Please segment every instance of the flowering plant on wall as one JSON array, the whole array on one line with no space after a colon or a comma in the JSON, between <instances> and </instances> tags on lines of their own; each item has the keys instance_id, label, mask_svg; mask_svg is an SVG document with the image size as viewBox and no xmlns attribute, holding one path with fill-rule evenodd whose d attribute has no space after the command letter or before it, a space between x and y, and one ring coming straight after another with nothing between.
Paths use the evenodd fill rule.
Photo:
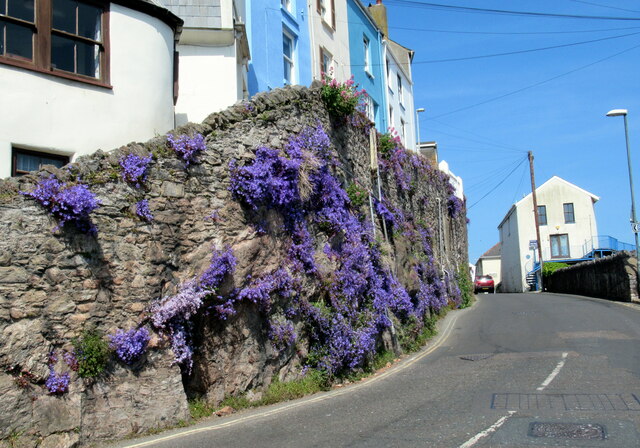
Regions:
<instances>
[{"instance_id":1,"label":"flowering plant on wall","mask_svg":"<svg viewBox=\"0 0 640 448\"><path fill-rule=\"evenodd\" d=\"M135 188L141 188L142 184L146 181L148 166L152 159L152 155L150 154L146 157L141 157L134 154L128 154L119 159L119 163L121 167L121 177L127 182L135 186Z\"/></svg>"},{"instance_id":2,"label":"flowering plant on wall","mask_svg":"<svg viewBox=\"0 0 640 448\"><path fill-rule=\"evenodd\" d=\"M57 179L53 174L48 177L42 177L32 192L21 192L21 194L28 196L34 199L54 217L58 220L59 224L54 230L61 228L67 223L73 223L79 231L86 233L95 233L96 229L90 219L90 213L97 208L101 203L86 185L80 183L72 184L68 184Z\"/></svg>"},{"instance_id":3,"label":"flowering plant on wall","mask_svg":"<svg viewBox=\"0 0 640 448\"><path fill-rule=\"evenodd\" d=\"M110 347L115 353L119 360L127 364L132 364L137 360L145 353L150 337L148 330L145 328L135 329L135 328L125 332L124 330L118 329L115 334L109 335Z\"/></svg>"},{"instance_id":4,"label":"flowering plant on wall","mask_svg":"<svg viewBox=\"0 0 640 448\"><path fill-rule=\"evenodd\" d=\"M364 89L359 90L357 85L354 81L353 75L347 81L339 82L329 74L322 73L322 80L321 97L326 107L330 114L338 117L342 117L352 115L358 108L365 97L366 93Z\"/></svg>"},{"instance_id":5,"label":"flowering plant on wall","mask_svg":"<svg viewBox=\"0 0 640 448\"><path fill-rule=\"evenodd\" d=\"M167 135L167 140L168 144L181 159L185 162L185 166L187 167L191 164L196 163L200 154L206 150L206 144L203 134L197 133L193 136L183 135L177 136L170 134Z\"/></svg>"}]
</instances>

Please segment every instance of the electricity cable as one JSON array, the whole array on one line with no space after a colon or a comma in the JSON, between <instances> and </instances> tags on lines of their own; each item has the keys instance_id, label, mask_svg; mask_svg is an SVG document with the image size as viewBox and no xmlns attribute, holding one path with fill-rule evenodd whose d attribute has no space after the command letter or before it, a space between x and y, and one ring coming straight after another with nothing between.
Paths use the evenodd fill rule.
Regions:
<instances>
[{"instance_id":1,"label":"electricity cable","mask_svg":"<svg viewBox=\"0 0 640 448\"><path fill-rule=\"evenodd\" d=\"M493 192L509 178L518 167L527 161L527 158L523 158L517 166L512 170L497 184L489 191L474 203L467 207L467 210L469 210L479 203L481 201L491 194Z\"/></svg>"},{"instance_id":2,"label":"electricity cable","mask_svg":"<svg viewBox=\"0 0 640 448\"><path fill-rule=\"evenodd\" d=\"M453 5L448 5L424 2L420 2L413 0L387 0L387 4L395 4L408 7L428 9L447 10L455 12L489 14L525 16L544 18L576 19L597 20L634 21L640 21L640 17L595 16L591 15L563 14L538 12L506 10L497 9L472 7Z\"/></svg>"},{"instance_id":3,"label":"electricity cable","mask_svg":"<svg viewBox=\"0 0 640 448\"><path fill-rule=\"evenodd\" d=\"M547 83L574 73L590 67L628 52L636 49L640 47L640 44L639 44L590 63L562 73L546 79L498 96L470 105L463 107L431 117L426 117L427 120L435 119L450 115L467 110L502 99Z\"/></svg>"},{"instance_id":4,"label":"electricity cable","mask_svg":"<svg viewBox=\"0 0 640 448\"><path fill-rule=\"evenodd\" d=\"M625 11L630 12L635 12L640 13L640 10L635 10L617 7L590 2L582 0L569 0L576 3L580 3L610 9Z\"/></svg>"}]
</instances>

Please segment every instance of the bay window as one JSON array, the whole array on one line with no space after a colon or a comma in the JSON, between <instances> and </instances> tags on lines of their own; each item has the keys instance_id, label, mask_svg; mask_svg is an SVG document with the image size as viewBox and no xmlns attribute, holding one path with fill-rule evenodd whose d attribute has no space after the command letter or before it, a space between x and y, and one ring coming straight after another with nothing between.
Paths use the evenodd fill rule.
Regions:
<instances>
[{"instance_id":1,"label":"bay window","mask_svg":"<svg viewBox=\"0 0 640 448\"><path fill-rule=\"evenodd\" d=\"M96 84L109 84L108 62L108 2L96 0L0 0L0 62L21 67Z\"/></svg>"}]
</instances>

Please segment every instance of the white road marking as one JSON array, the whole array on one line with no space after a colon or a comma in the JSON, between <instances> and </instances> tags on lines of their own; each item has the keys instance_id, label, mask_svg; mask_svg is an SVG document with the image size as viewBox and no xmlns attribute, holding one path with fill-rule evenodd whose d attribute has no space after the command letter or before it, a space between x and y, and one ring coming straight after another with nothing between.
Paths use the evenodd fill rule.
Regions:
<instances>
[{"instance_id":1,"label":"white road marking","mask_svg":"<svg viewBox=\"0 0 640 448\"><path fill-rule=\"evenodd\" d=\"M568 355L567 351L562 354L562 359L551 373L545 380L541 385L541 386L537 388L537 391L541 391L545 389L553 380L558 374L564 365Z\"/></svg>"},{"instance_id":2,"label":"white road marking","mask_svg":"<svg viewBox=\"0 0 640 448\"><path fill-rule=\"evenodd\" d=\"M433 352L444 343L452 332L459 314L455 314L451 319L446 326L442 334L433 345L401 363L396 367L371 377L360 383L319 395L301 399L291 402L254 414L239 417L220 423L193 429L155 438L146 441L124 445L115 445L125 448L140 448L159 443L177 439L194 434L213 431L235 425L241 423L281 413L285 411L297 408L309 403L324 401L333 397L342 395L363 387L373 384L388 376L402 371Z\"/></svg>"},{"instance_id":3,"label":"white road marking","mask_svg":"<svg viewBox=\"0 0 640 448\"><path fill-rule=\"evenodd\" d=\"M459 448L469 448L473 446L485 437L489 436L491 434L501 427L516 411L508 411L508 415L504 416L491 426L485 430L477 434L473 437L460 446Z\"/></svg>"}]
</instances>

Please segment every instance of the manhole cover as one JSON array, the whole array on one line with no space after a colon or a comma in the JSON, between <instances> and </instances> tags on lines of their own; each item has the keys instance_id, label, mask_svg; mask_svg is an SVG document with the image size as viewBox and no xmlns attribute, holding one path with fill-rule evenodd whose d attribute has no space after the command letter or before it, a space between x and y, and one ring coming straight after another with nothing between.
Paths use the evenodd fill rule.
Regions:
<instances>
[{"instance_id":1,"label":"manhole cover","mask_svg":"<svg viewBox=\"0 0 640 448\"><path fill-rule=\"evenodd\" d=\"M529 424L529 435L533 437L540 437L562 439L584 440L605 439L606 437L605 427L599 424L585 423L553 423L535 422Z\"/></svg>"},{"instance_id":2,"label":"manhole cover","mask_svg":"<svg viewBox=\"0 0 640 448\"><path fill-rule=\"evenodd\" d=\"M460 359L464 360L473 361L477 361L489 358L493 356L493 354L470 354L472 355L468 355L460 356Z\"/></svg>"}]
</instances>

